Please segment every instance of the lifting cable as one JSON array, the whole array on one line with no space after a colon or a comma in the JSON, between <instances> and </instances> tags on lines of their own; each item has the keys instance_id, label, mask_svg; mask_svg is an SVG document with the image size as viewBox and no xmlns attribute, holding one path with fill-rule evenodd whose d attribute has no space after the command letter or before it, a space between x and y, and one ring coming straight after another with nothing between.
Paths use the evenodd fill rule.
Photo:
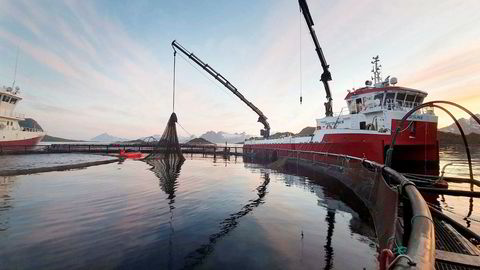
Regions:
<instances>
[{"instance_id":1,"label":"lifting cable","mask_svg":"<svg viewBox=\"0 0 480 270\"><path fill-rule=\"evenodd\" d=\"M303 82L302 63L302 19L301 10L300 8L299 17L299 67L300 91L300 106L302 103L303 99L302 95L303 89Z\"/></svg>"},{"instance_id":2,"label":"lifting cable","mask_svg":"<svg viewBox=\"0 0 480 270\"><path fill-rule=\"evenodd\" d=\"M176 56L177 52L174 50L173 57L173 91L172 108L172 112L175 112L175 98L176 80Z\"/></svg>"},{"instance_id":3,"label":"lifting cable","mask_svg":"<svg viewBox=\"0 0 480 270\"><path fill-rule=\"evenodd\" d=\"M183 130L184 131L191 137L197 137L193 135L184 128L180 123L180 122L177 121L177 123Z\"/></svg>"}]
</instances>

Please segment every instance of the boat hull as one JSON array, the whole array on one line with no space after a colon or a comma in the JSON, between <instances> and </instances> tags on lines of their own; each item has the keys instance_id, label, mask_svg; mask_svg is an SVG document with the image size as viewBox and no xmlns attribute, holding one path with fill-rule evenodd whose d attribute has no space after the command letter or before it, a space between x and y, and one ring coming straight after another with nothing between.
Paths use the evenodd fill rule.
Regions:
<instances>
[{"instance_id":1,"label":"boat hull","mask_svg":"<svg viewBox=\"0 0 480 270\"><path fill-rule=\"evenodd\" d=\"M34 146L36 145L43 139L44 135L45 134L42 134L28 139L14 140L4 141L0 141L0 146L4 147L5 146Z\"/></svg>"},{"instance_id":2,"label":"boat hull","mask_svg":"<svg viewBox=\"0 0 480 270\"><path fill-rule=\"evenodd\" d=\"M343 133L339 130L328 130L322 135L320 141L315 141L316 136L315 134L309 142L295 143L296 138L292 137L289 143L268 143L268 140L260 143L245 143L244 150L245 154L263 158L270 159L289 155L288 150L296 150L338 154L364 158L376 162L380 164L384 164L387 151L392 143L393 135L389 134L359 133ZM415 133L408 131L400 133L397 137L394 146L392 167L401 172L419 173L426 174L437 175L439 170L439 154L437 138L437 123L417 123ZM315 155L303 154L305 159L313 159ZM395 129L396 125L394 121L392 129Z\"/></svg>"}]
</instances>

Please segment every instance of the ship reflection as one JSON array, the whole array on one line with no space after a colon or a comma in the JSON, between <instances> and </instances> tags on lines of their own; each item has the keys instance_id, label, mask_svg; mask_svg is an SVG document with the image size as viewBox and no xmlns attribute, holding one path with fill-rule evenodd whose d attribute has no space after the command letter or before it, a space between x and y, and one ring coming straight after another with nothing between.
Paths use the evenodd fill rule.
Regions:
<instances>
[{"instance_id":1,"label":"ship reflection","mask_svg":"<svg viewBox=\"0 0 480 270\"><path fill-rule=\"evenodd\" d=\"M327 233L324 247L324 260L325 264L323 268L326 270L335 269L334 258L333 237L335 232L335 219L337 212L351 214L351 218L349 221L349 226L351 233L361 235L375 241L376 237L375 235L373 221L367 209L356 195L337 180L315 171L304 168L300 170L297 166L286 164L284 167L276 169L286 174L282 178L287 187L300 186L304 186L319 197L318 205L327 209L325 217L325 221L327 225L326 229ZM249 168L258 168L256 162L245 163L245 167ZM342 245L340 242L335 244Z\"/></svg>"},{"instance_id":2,"label":"ship reflection","mask_svg":"<svg viewBox=\"0 0 480 270\"><path fill-rule=\"evenodd\" d=\"M219 240L229 234L233 230L237 227L239 219L248 214L260 205L264 203L267 192L267 187L270 182L270 176L268 172L263 175L263 181L261 185L256 188L258 197L249 201L247 204L242 207L240 211L237 212L230 215L220 223L221 226L219 231L209 236L209 242L200 246L200 247L193 251L188 254L185 259L185 264L184 269L192 269L199 265L201 265L210 254L214 251L215 245Z\"/></svg>"}]
</instances>

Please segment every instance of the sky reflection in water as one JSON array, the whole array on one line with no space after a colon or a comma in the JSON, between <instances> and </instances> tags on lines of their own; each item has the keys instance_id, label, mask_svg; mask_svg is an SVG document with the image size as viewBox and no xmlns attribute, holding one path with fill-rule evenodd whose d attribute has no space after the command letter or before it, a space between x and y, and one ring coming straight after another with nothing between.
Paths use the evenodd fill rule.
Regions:
<instances>
[{"instance_id":1,"label":"sky reflection in water","mask_svg":"<svg viewBox=\"0 0 480 270\"><path fill-rule=\"evenodd\" d=\"M244 163L241 158L226 160L189 156L183 164L172 166L159 162L130 161L65 172L53 172L34 175L0 178L0 269L117 268L145 269L150 268L173 269L207 268L254 269L270 269L274 268L369 269L376 267L376 248L370 219L358 201L352 201L340 187L331 185L322 186L308 178L274 172L260 165Z\"/></svg>"}]
</instances>

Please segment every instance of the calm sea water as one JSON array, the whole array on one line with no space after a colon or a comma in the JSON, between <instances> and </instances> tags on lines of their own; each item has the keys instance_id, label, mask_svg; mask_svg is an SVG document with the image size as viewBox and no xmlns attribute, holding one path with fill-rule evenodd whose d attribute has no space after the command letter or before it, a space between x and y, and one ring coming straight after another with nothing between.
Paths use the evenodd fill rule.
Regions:
<instances>
[{"instance_id":1,"label":"calm sea water","mask_svg":"<svg viewBox=\"0 0 480 270\"><path fill-rule=\"evenodd\" d=\"M452 218L479 234L480 234L480 198L473 198L450 196L439 196L437 200L442 209L442 211ZM454 164L445 168L445 176L459 177L469 179L470 177L466 153L463 145L448 145L440 148L440 168L449 163L453 163ZM480 180L480 145L471 145L470 148L472 160L474 179ZM468 184L453 183L449 183L449 188L451 189L480 191L480 187Z\"/></svg>"},{"instance_id":2,"label":"calm sea water","mask_svg":"<svg viewBox=\"0 0 480 270\"><path fill-rule=\"evenodd\" d=\"M0 170L12 170L27 169L49 167L53 167L63 165L75 164L107 160L115 159L115 157L103 155L81 154L72 153L68 154L40 154L18 155L0 155Z\"/></svg>"},{"instance_id":3,"label":"calm sea water","mask_svg":"<svg viewBox=\"0 0 480 270\"><path fill-rule=\"evenodd\" d=\"M371 269L377 266L375 240L370 217L360 203L337 186L321 184L328 179L316 179L271 171L259 165L244 163L241 158L226 160L189 156L184 163L129 161L64 172L52 172L33 175L0 178L0 269L110 269L114 268L125 269L299 269L307 268L336 269Z\"/></svg>"}]
</instances>

